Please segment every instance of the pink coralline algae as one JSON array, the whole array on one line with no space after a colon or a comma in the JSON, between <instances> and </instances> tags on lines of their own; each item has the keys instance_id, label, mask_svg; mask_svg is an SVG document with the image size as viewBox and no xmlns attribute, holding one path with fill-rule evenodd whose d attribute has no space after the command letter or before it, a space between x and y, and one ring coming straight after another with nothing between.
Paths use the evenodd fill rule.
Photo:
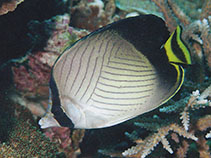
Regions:
<instances>
[{"instance_id":1,"label":"pink coralline algae","mask_svg":"<svg viewBox=\"0 0 211 158\"><path fill-rule=\"evenodd\" d=\"M64 49L70 44L74 41L74 37L73 37L71 32L70 29L71 29L69 25L70 21L70 16L66 14L65 14L61 16L56 16L44 22L48 25L55 25L50 37L47 41L46 47L44 49L45 51L54 53L59 54L61 53L63 49ZM42 25L41 23L40 25Z\"/></svg>"},{"instance_id":2,"label":"pink coralline algae","mask_svg":"<svg viewBox=\"0 0 211 158\"><path fill-rule=\"evenodd\" d=\"M70 148L70 146L72 142L70 138L70 129L66 127L51 127L53 128L49 128L45 131L45 135L53 142L55 142L59 144L60 146L60 148L65 149L67 149L69 146Z\"/></svg>"},{"instance_id":3,"label":"pink coralline algae","mask_svg":"<svg viewBox=\"0 0 211 158\"><path fill-rule=\"evenodd\" d=\"M56 16L42 22L35 21L31 23L31 34L30 36L34 42L33 43L33 47L39 46L39 41L46 41L45 47L39 50L35 50L31 49L24 58L19 59L12 67L13 77L14 84L18 93L12 95L12 100L22 105L27 107L35 116L42 116L44 113L44 109L46 109L48 105L49 88L49 84L51 68L58 57L63 51L66 48L76 41L89 33L89 31L76 29L69 26L70 17L67 13L63 15ZM43 33L48 34L49 28L53 29L48 39L42 34L38 35L37 36L36 27L39 27L42 26L42 28L46 28L47 33Z\"/></svg>"},{"instance_id":4,"label":"pink coralline algae","mask_svg":"<svg viewBox=\"0 0 211 158\"><path fill-rule=\"evenodd\" d=\"M74 6L71 10L72 17L71 22L74 26L74 27L88 29L86 30L93 31L99 28L112 22L113 19L111 18L114 14L116 7L113 0L108 1L104 7L104 2L100 0L95 0L83 1L84 0L80 1L78 5Z\"/></svg>"},{"instance_id":5,"label":"pink coralline algae","mask_svg":"<svg viewBox=\"0 0 211 158\"><path fill-rule=\"evenodd\" d=\"M79 146L79 145L82 140L83 139L85 130L78 130L70 131L70 129L66 127L51 127L53 128L48 128L44 130L45 135L51 140L51 142L55 143L59 145L59 150L60 152L64 152L67 158L76 158L81 152Z\"/></svg>"},{"instance_id":6,"label":"pink coralline algae","mask_svg":"<svg viewBox=\"0 0 211 158\"><path fill-rule=\"evenodd\" d=\"M13 67L14 81L16 88L20 91L24 93L26 92L27 94L25 95L29 96L32 96L37 95L42 96L48 94L48 84L50 76L50 66L45 63L41 60L44 55L47 52L37 52L39 53L29 55L28 58L28 63L27 67L21 65L17 67Z\"/></svg>"}]
</instances>

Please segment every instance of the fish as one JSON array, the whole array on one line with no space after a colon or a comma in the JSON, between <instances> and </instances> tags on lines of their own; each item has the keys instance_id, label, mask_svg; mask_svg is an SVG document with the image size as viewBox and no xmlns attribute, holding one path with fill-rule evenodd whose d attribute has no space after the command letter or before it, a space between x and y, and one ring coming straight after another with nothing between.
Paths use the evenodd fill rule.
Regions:
<instances>
[{"instance_id":1,"label":"fish","mask_svg":"<svg viewBox=\"0 0 211 158\"><path fill-rule=\"evenodd\" d=\"M66 49L58 58L52 68L50 83L50 87L49 108L45 115L40 119L39 124L41 128L56 127L65 127L83 129L90 129L110 127L121 123L153 110L166 102L174 96L182 86L184 79L184 65L191 65L191 56L188 48L181 37L182 31L182 27L179 25L171 35L165 24L165 21L154 15L150 14L148 15L141 15L124 19L118 21L107 25L97 30L82 38Z\"/></svg>"}]
</instances>

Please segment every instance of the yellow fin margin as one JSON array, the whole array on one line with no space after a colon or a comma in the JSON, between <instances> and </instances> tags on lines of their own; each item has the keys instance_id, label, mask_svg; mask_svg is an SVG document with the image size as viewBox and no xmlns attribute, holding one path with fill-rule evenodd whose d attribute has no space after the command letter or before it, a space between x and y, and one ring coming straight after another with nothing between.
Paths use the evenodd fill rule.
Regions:
<instances>
[{"instance_id":1,"label":"yellow fin margin","mask_svg":"<svg viewBox=\"0 0 211 158\"><path fill-rule=\"evenodd\" d=\"M165 103L173 97L180 89L184 81L184 70L182 66L172 63L171 63L175 68L177 72L177 83L174 85L178 87L174 88L176 89L172 95L161 103L160 105L161 105Z\"/></svg>"}]
</instances>

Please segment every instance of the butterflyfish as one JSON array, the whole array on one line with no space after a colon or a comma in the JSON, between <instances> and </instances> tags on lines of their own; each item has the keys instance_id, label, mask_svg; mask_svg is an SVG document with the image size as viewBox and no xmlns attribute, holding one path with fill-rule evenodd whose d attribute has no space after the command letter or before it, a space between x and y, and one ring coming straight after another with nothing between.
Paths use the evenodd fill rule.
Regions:
<instances>
[{"instance_id":1,"label":"butterflyfish","mask_svg":"<svg viewBox=\"0 0 211 158\"><path fill-rule=\"evenodd\" d=\"M181 26L177 26L176 30L170 35L164 21L159 17L152 15L142 15L128 18L112 23L93 32L79 40L65 50L57 59L52 69L50 83L50 105L46 114L39 122L42 128L57 126L63 126L73 128L87 129L109 127L123 122L150 111L165 103L176 94L181 87L184 79L184 72L183 65L187 65L191 64L191 57L187 47L181 38L182 30Z\"/></svg>"}]
</instances>

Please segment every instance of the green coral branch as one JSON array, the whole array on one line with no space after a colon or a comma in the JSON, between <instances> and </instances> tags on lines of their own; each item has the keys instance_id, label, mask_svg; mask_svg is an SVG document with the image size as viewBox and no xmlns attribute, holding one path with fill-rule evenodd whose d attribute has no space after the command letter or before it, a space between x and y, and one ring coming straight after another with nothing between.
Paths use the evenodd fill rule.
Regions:
<instances>
[{"instance_id":1,"label":"green coral branch","mask_svg":"<svg viewBox=\"0 0 211 158\"><path fill-rule=\"evenodd\" d=\"M39 129L39 128L34 125L33 120L29 111L26 109L21 108L21 111L17 110L16 112L18 116L12 119L15 119L15 125L10 127L9 125L8 128L12 128L8 134L8 139L0 145L0 157L51 157L51 158L55 157L59 154L58 149L58 145L50 141Z\"/></svg>"},{"instance_id":2,"label":"green coral branch","mask_svg":"<svg viewBox=\"0 0 211 158\"><path fill-rule=\"evenodd\" d=\"M169 113L175 112L173 113L182 112L184 109L186 104L187 104L190 97L190 96L187 97L183 98L185 99L180 99L179 101L175 102L172 104L168 106L163 106L165 107L159 108L159 110L160 112Z\"/></svg>"}]
</instances>

